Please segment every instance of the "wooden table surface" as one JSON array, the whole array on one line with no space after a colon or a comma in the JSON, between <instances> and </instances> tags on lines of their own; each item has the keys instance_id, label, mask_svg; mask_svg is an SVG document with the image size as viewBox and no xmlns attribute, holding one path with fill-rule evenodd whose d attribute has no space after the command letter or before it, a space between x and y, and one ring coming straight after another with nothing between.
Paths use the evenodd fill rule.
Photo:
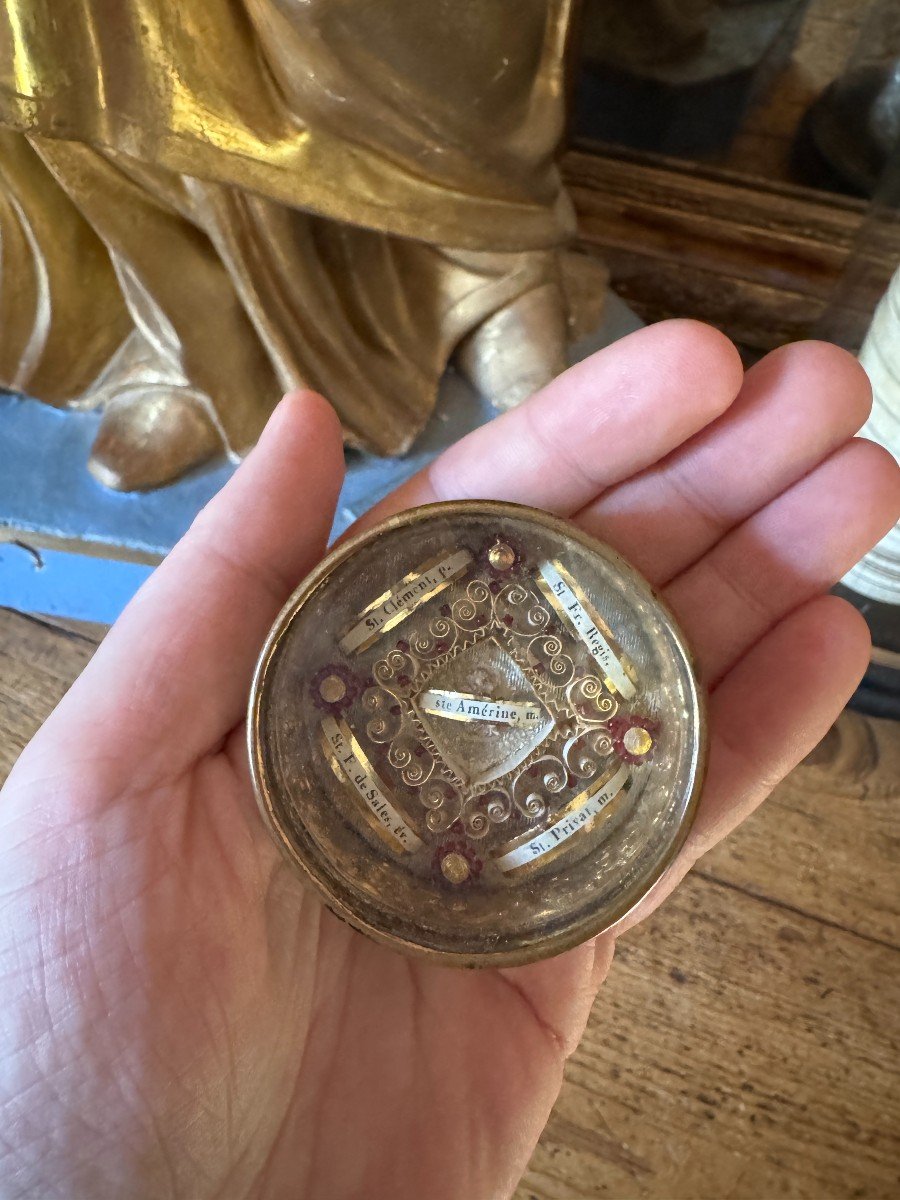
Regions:
<instances>
[{"instance_id":1,"label":"wooden table surface","mask_svg":"<svg viewBox=\"0 0 900 1200\"><path fill-rule=\"evenodd\" d=\"M846 713L815 753L735 835L698 865L671 900L645 924L622 939L609 979L596 1003L585 1039L570 1063L563 1091L515 1200L594 1198L673 1200L819 1200L900 1197L900 1095L896 1084L900 1035L900 959L897 876L900 727ZM0 777L91 656L98 631L77 632L0 610Z\"/></svg>"}]
</instances>

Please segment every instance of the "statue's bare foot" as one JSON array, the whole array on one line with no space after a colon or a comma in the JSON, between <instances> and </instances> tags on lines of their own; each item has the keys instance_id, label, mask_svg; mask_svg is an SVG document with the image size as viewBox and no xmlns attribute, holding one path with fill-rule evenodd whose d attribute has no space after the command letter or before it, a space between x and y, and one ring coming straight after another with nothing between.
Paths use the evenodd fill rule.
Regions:
<instances>
[{"instance_id":1,"label":"statue's bare foot","mask_svg":"<svg viewBox=\"0 0 900 1200\"><path fill-rule=\"evenodd\" d=\"M88 465L93 476L105 486L122 491L151 489L170 483L188 471L223 453L222 438L200 400L187 389L159 384L147 386L121 394L109 402L93 445Z\"/></svg>"},{"instance_id":2,"label":"statue's bare foot","mask_svg":"<svg viewBox=\"0 0 900 1200\"><path fill-rule=\"evenodd\" d=\"M554 281L548 281L528 291L486 320L462 342L456 353L456 365L477 390L496 408L503 410L515 407L566 369L567 327L567 307L561 285Z\"/></svg>"}]
</instances>

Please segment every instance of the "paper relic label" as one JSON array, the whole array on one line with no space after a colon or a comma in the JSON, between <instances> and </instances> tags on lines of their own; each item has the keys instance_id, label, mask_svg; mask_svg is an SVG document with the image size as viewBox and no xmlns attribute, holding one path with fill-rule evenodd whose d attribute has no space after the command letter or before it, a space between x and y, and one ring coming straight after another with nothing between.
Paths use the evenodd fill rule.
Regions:
<instances>
[{"instance_id":1,"label":"paper relic label","mask_svg":"<svg viewBox=\"0 0 900 1200\"><path fill-rule=\"evenodd\" d=\"M583 828L620 794L630 775L629 768L623 764L607 782L597 783L576 799L575 806L570 806L563 816L552 825L495 859L495 863L501 871L508 872L533 862L559 847Z\"/></svg>"},{"instance_id":2,"label":"paper relic label","mask_svg":"<svg viewBox=\"0 0 900 1200\"><path fill-rule=\"evenodd\" d=\"M370 813L379 832L397 847L407 851L418 850L423 843L393 806L384 792L384 788L348 725L342 720L327 715L321 725L324 747L335 772L350 783Z\"/></svg>"},{"instance_id":3,"label":"paper relic label","mask_svg":"<svg viewBox=\"0 0 900 1200\"><path fill-rule=\"evenodd\" d=\"M440 689L428 689L422 693L418 700L419 707L427 714L464 722L479 721L506 725L521 728L538 728L546 719L546 713L542 705L533 701L496 700L462 692Z\"/></svg>"},{"instance_id":4,"label":"paper relic label","mask_svg":"<svg viewBox=\"0 0 900 1200\"><path fill-rule=\"evenodd\" d=\"M573 628L603 672L607 685L626 699L632 699L636 693L635 685L599 627L602 622L576 583L558 562L546 561L540 564L538 582L542 591L559 614Z\"/></svg>"},{"instance_id":5,"label":"paper relic label","mask_svg":"<svg viewBox=\"0 0 900 1200\"><path fill-rule=\"evenodd\" d=\"M341 650L347 654L356 653L367 648L383 633L393 628L465 572L472 562L472 557L467 549L443 553L410 573L384 593L371 602L339 643Z\"/></svg>"}]
</instances>

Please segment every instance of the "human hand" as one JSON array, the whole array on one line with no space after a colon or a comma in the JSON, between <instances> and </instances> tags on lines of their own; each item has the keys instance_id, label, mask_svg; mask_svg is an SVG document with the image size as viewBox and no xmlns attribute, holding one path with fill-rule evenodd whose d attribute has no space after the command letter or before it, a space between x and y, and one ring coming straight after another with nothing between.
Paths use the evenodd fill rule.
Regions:
<instances>
[{"instance_id":1,"label":"human hand","mask_svg":"<svg viewBox=\"0 0 900 1200\"><path fill-rule=\"evenodd\" d=\"M367 940L331 916L291 873L261 826L249 782L243 722L252 669L268 628L289 593L323 553L342 474L340 432L324 401L305 393L282 403L253 453L130 605L83 674L17 762L0 804L0 1193L3 1197L294 1198L493 1198L509 1194L526 1166L611 959L617 929L555 959L520 968L466 972L409 961ZM900 513L900 472L884 450L850 439L868 414L868 383L854 359L831 347L804 343L774 352L743 377L735 349L713 329L671 321L637 332L569 371L534 399L463 440L366 518L365 524L403 507L450 498L503 498L561 513L621 551L661 590L680 618L710 690L710 768L694 829L678 861L629 923L660 902L698 857L747 815L824 734L866 668L869 638L861 618L842 601L820 595L890 527Z\"/></svg>"}]
</instances>

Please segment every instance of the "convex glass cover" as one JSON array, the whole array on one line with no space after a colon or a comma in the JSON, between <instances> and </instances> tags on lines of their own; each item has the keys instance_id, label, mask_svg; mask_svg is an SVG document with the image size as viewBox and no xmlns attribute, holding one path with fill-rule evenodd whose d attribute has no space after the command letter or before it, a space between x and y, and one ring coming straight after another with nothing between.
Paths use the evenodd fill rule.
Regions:
<instances>
[{"instance_id":1,"label":"convex glass cover","mask_svg":"<svg viewBox=\"0 0 900 1200\"><path fill-rule=\"evenodd\" d=\"M554 954L611 925L631 909L661 875L685 837L702 776L705 745L702 703L685 643L671 616L642 578L612 551L563 522L531 509L494 502L455 502L410 510L336 549L303 583L281 614L260 659L250 707L251 762L261 810L283 851L338 915L375 938L439 961L467 965L512 964Z\"/></svg>"}]
</instances>

